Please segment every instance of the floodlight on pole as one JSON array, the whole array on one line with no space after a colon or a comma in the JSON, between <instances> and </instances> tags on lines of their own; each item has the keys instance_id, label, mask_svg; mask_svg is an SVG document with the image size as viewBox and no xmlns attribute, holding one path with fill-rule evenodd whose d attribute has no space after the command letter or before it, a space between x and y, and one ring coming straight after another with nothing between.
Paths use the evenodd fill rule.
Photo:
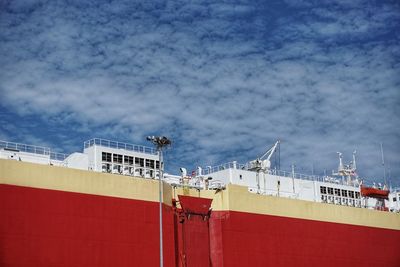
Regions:
<instances>
[{"instance_id":1,"label":"floodlight on pole","mask_svg":"<svg viewBox=\"0 0 400 267\"><path fill-rule=\"evenodd\" d=\"M158 137L154 136L148 136L146 139L151 142L156 146L159 157L159 229L160 233L159 237L160 243L160 267L163 267L163 244L162 215L163 189L162 185L163 169L164 168L163 163L163 158L162 149L167 146L171 145L172 142L167 137L163 136Z\"/></svg>"}]
</instances>

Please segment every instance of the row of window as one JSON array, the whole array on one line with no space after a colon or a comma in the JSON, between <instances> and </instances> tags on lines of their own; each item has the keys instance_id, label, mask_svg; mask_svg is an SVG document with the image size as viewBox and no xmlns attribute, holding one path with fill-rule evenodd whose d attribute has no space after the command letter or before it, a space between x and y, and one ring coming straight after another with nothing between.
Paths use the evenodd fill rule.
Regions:
<instances>
[{"instance_id":1,"label":"row of window","mask_svg":"<svg viewBox=\"0 0 400 267\"><path fill-rule=\"evenodd\" d=\"M106 163L102 163L102 172L118 174L141 177L152 178L158 177L158 171L152 170L153 169L136 168L128 166L124 166L117 164Z\"/></svg>"},{"instance_id":2,"label":"row of window","mask_svg":"<svg viewBox=\"0 0 400 267\"><path fill-rule=\"evenodd\" d=\"M321 194L325 194L339 196L351 198L356 198L356 199L360 198L360 193L355 191L348 190L321 186L320 188L320 192Z\"/></svg>"},{"instance_id":3,"label":"row of window","mask_svg":"<svg viewBox=\"0 0 400 267\"><path fill-rule=\"evenodd\" d=\"M333 204L350 206L357 207L361 207L361 201L358 199L354 199L334 196L328 195L321 195L321 199L323 203L329 203Z\"/></svg>"},{"instance_id":4,"label":"row of window","mask_svg":"<svg viewBox=\"0 0 400 267\"><path fill-rule=\"evenodd\" d=\"M130 165L134 165L138 167L145 167L149 168L154 169L154 168L159 169L159 161L130 156L105 152L102 152L102 161L104 162L121 164Z\"/></svg>"}]
</instances>

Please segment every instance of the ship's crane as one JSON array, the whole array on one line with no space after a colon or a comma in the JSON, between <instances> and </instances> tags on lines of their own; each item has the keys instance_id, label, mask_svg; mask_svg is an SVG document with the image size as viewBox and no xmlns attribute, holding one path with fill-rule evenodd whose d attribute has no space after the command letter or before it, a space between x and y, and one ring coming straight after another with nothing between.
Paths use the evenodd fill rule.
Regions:
<instances>
[{"instance_id":1,"label":"ship's crane","mask_svg":"<svg viewBox=\"0 0 400 267\"><path fill-rule=\"evenodd\" d=\"M280 140L277 140L274 145L263 154L263 155L259 157L255 160L249 162L249 168L247 169L254 171L266 171L270 169L271 165L271 164L270 160L280 142Z\"/></svg>"},{"instance_id":2,"label":"ship's crane","mask_svg":"<svg viewBox=\"0 0 400 267\"><path fill-rule=\"evenodd\" d=\"M265 172L269 171L271 167L271 163L270 160L272 156L276 150L277 146L280 144L280 140L277 140L273 146L269 149L261 156L256 159L257 160L250 161L248 166L248 170L252 171L256 171L257 192L259 195L260 191L260 183L259 174L261 171Z\"/></svg>"}]
</instances>

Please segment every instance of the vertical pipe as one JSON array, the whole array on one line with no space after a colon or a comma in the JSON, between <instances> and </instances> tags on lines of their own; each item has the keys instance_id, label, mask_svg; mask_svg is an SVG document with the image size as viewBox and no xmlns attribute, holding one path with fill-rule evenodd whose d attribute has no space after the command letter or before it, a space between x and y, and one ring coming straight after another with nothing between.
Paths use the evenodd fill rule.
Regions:
<instances>
[{"instance_id":1,"label":"vertical pipe","mask_svg":"<svg viewBox=\"0 0 400 267\"><path fill-rule=\"evenodd\" d=\"M160 267L163 267L163 233L162 225L163 218L162 220L163 212L162 214L163 189L162 185L163 169L163 159L162 150L161 146L158 146L159 160L159 168L160 166L159 174L159 225L160 237L159 235L160 243Z\"/></svg>"},{"instance_id":2,"label":"vertical pipe","mask_svg":"<svg viewBox=\"0 0 400 267\"><path fill-rule=\"evenodd\" d=\"M264 170L263 174L264 182L264 194L266 195L267 194L266 179L266 174Z\"/></svg>"},{"instance_id":3,"label":"vertical pipe","mask_svg":"<svg viewBox=\"0 0 400 267\"><path fill-rule=\"evenodd\" d=\"M260 194L260 183L259 172L261 171L257 170L256 172L256 176L257 190L257 194Z\"/></svg>"}]
</instances>

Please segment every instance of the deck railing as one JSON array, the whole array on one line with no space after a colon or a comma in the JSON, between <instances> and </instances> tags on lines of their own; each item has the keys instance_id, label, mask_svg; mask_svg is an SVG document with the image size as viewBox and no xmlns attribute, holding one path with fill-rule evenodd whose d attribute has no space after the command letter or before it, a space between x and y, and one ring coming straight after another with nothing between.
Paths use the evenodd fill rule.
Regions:
<instances>
[{"instance_id":1,"label":"deck railing","mask_svg":"<svg viewBox=\"0 0 400 267\"><path fill-rule=\"evenodd\" d=\"M341 184L345 184L347 185L346 181L343 181L334 177L328 176L309 175L290 171L278 170L272 169L267 171L268 174L284 177L286 177L304 180L324 182L328 183ZM209 175L213 173L227 169L232 169L247 170L249 169L247 164L240 164L236 162L230 162L215 166L208 166L202 170L202 175ZM197 171L195 175L200 175Z\"/></svg>"},{"instance_id":2,"label":"deck railing","mask_svg":"<svg viewBox=\"0 0 400 267\"><path fill-rule=\"evenodd\" d=\"M120 149L124 149L125 150L138 152L148 154L156 155L158 154L156 150L154 148L150 147L143 146L120 142L109 140L98 138L94 138L84 142L84 148L88 148L92 146L97 145L105 147Z\"/></svg>"},{"instance_id":3,"label":"deck railing","mask_svg":"<svg viewBox=\"0 0 400 267\"><path fill-rule=\"evenodd\" d=\"M0 149L3 149L14 150L17 152L23 152L35 154L40 155L49 156L50 158L51 159L61 161L62 161L69 156L68 155L63 153L53 152L50 148L41 146L30 145L5 141L0 141Z\"/></svg>"}]
</instances>

